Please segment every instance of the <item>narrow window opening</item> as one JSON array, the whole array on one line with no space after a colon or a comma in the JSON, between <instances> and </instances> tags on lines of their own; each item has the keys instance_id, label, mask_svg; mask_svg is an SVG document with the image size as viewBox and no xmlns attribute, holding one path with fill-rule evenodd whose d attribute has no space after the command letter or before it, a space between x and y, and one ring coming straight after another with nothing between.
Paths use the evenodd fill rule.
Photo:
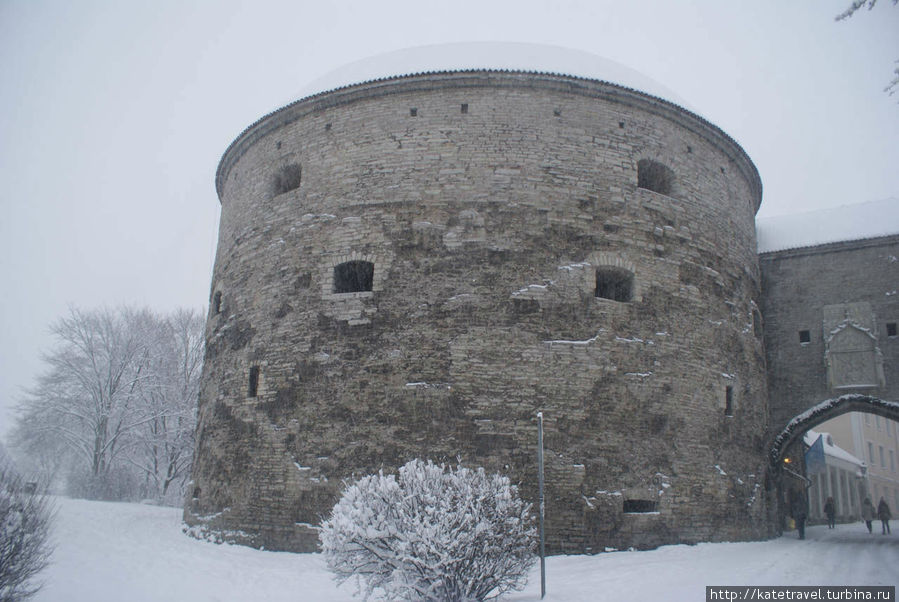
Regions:
<instances>
[{"instance_id":1,"label":"narrow window opening","mask_svg":"<svg viewBox=\"0 0 899 602\"><path fill-rule=\"evenodd\" d=\"M892 322L886 324L887 336L890 337L897 337L897 323Z\"/></svg>"},{"instance_id":2,"label":"narrow window opening","mask_svg":"<svg viewBox=\"0 0 899 602\"><path fill-rule=\"evenodd\" d=\"M726 386L725 397L725 417L731 417L734 415L733 406L733 386Z\"/></svg>"},{"instance_id":3,"label":"narrow window opening","mask_svg":"<svg viewBox=\"0 0 899 602\"><path fill-rule=\"evenodd\" d=\"M334 271L333 293L342 293L363 292L372 290L374 266L372 262L364 261L350 261L335 266Z\"/></svg>"},{"instance_id":4,"label":"narrow window opening","mask_svg":"<svg viewBox=\"0 0 899 602\"><path fill-rule=\"evenodd\" d=\"M222 295L221 291L216 291L213 298L213 310L216 315L221 313L222 304Z\"/></svg>"},{"instance_id":5,"label":"narrow window opening","mask_svg":"<svg viewBox=\"0 0 899 602\"><path fill-rule=\"evenodd\" d=\"M276 196L298 188L301 182L301 168L299 164L291 164L281 168L275 175L273 179L273 194Z\"/></svg>"},{"instance_id":6,"label":"narrow window opening","mask_svg":"<svg viewBox=\"0 0 899 602\"><path fill-rule=\"evenodd\" d=\"M595 296L599 298L603 298L621 302L628 302L632 300L633 280L633 273L623 268L611 267L601 267L596 270L596 281Z\"/></svg>"},{"instance_id":7,"label":"narrow window opening","mask_svg":"<svg viewBox=\"0 0 899 602\"><path fill-rule=\"evenodd\" d=\"M462 103L461 106L461 113L464 114L468 113L468 104L466 103Z\"/></svg>"},{"instance_id":8,"label":"narrow window opening","mask_svg":"<svg viewBox=\"0 0 899 602\"><path fill-rule=\"evenodd\" d=\"M260 370L258 366L252 366L249 372L248 393L248 397L256 397L258 392L259 374Z\"/></svg>"},{"instance_id":9,"label":"narrow window opening","mask_svg":"<svg viewBox=\"0 0 899 602\"><path fill-rule=\"evenodd\" d=\"M638 163L637 167L638 175L638 187L652 191L661 194L670 196L673 189L674 179L674 173L670 168L663 164L649 159L641 159Z\"/></svg>"},{"instance_id":10,"label":"narrow window opening","mask_svg":"<svg viewBox=\"0 0 899 602\"><path fill-rule=\"evenodd\" d=\"M806 344L810 343L810 330L799 330L799 340L800 344Z\"/></svg>"},{"instance_id":11,"label":"narrow window opening","mask_svg":"<svg viewBox=\"0 0 899 602\"><path fill-rule=\"evenodd\" d=\"M416 117L417 115L417 108L410 108L410 116L412 117Z\"/></svg>"},{"instance_id":12,"label":"narrow window opening","mask_svg":"<svg viewBox=\"0 0 899 602\"><path fill-rule=\"evenodd\" d=\"M763 335L763 325L762 318L760 313L757 309L753 309L751 313L752 319L752 324L754 336L757 338L761 338Z\"/></svg>"},{"instance_id":13,"label":"narrow window opening","mask_svg":"<svg viewBox=\"0 0 899 602\"><path fill-rule=\"evenodd\" d=\"M650 513L657 512L657 502L653 500L631 499L629 500L624 500L623 505L623 513Z\"/></svg>"},{"instance_id":14,"label":"narrow window opening","mask_svg":"<svg viewBox=\"0 0 899 602\"><path fill-rule=\"evenodd\" d=\"M624 129L625 127L625 122L620 120L618 125L620 129Z\"/></svg>"}]
</instances>

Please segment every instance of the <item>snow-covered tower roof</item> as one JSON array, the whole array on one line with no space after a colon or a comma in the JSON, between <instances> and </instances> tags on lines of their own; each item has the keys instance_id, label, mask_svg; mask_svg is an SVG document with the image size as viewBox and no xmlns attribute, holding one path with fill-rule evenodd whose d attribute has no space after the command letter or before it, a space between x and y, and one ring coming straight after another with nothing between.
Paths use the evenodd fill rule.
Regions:
<instances>
[{"instance_id":1,"label":"snow-covered tower roof","mask_svg":"<svg viewBox=\"0 0 899 602\"><path fill-rule=\"evenodd\" d=\"M486 70L555 74L607 82L646 93L690 109L689 105L668 88L641 73L614 61L586 52L557 46L528 43L484 41L428 45L403 49L359 60L336 69L309 83L294 100L356 84L388 78L431 73Z\"/></svg>"}]
</instances>

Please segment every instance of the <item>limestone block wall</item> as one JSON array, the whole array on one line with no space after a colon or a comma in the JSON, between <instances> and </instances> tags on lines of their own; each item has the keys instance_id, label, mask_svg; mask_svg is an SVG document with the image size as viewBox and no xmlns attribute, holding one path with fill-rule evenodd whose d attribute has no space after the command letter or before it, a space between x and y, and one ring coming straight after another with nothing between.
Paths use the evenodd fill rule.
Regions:
<instances>
[{"instance_id":1,"label":"limestone block wall","mask_svg":"<svg viewBox=\"0 0 899 602\"><path fill-rule=\"evenodd\" d=\"M184 510L186 522L225 538L275 549L314 550L317 538L313 527L337 500L344 478L398 466L414 457L477 465L508 474L530 500L536 499L536 411L546 416L547 543L554 552L581 552L689 541L756 538L769 533L763 490L767 402L754 223L762 189L755 168L737 144L709 122L666 102L610 84L554 75L496 72L462 72L411 76L353 86L300 101L263 118L240 135L223 157L216 180L223 211L213 280L191 499ZM646 161L668 170L664 183L640 181ZM349 265L358 290L343 291Z\"/></svg>"},{"instance_id":2,"label":"limestone block wall","mask_svg":"<svg viewBox=\"0 0 899 602\"><path fill-rule=\"evenodd\" d=\"M815 404L848 393L859 393L889 400L899 399L899 338L896 334L899 310L899 235L865 240L851 241L765 253L760 256L764 292L762 304L764 314L769 390L772 403L771 428L775 434L795 416Z\"/></svg>"}]
</instances>

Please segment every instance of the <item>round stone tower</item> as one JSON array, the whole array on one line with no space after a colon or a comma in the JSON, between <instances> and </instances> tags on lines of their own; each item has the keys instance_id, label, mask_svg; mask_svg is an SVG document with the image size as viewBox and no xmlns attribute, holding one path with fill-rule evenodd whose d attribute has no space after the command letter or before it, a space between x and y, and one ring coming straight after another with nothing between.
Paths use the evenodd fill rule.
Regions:
<instances>
[{"instance_id":1,"label":"round stone tower","mask_svg":"<svg viewBox=\"0 0 899 602\"><path fill-rule=\"evenodd\" d=\"M536 412L545 414L547 547L555 552L584 552L670 543L760 538L769 532L764 491L766 391L759 315L754 304L759 288L754 219L761 197L761 181L750 159L732 138L694 113L605 72L609 64L552 49L504 47L535 66L493 62L486 46L455 66L442 63L473 48L442 48L433 68L394 66L358 77L353 84L306 97L259 119L234 141L221 159L215 183L223 209L211 293L192 492L184 516L195 532L273 549L316 550L316 525L335 503L345 478L398 467L413 457L462 463L508 474L528 499L536 499ZM548 54L560 60L558 66L540 63ZM406 54L426 63L429 52Z\"/></svg>"}]
</instances>

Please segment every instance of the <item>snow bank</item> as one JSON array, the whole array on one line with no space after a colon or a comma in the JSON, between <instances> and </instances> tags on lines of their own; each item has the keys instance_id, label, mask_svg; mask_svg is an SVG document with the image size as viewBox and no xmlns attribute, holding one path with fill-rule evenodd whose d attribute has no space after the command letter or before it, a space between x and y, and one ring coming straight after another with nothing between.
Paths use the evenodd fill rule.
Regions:
<instances>
[{"instance_id":1,"label":"snow bank","mask_svg":"<svg viewBox=\"0 0 899 602\"><path fill-rule=\"evenodd\" d=\"M181 533L181 511L173 508L60 499L55 535L58 544L51 565L43 575L46 587L34 598L35 602L156 602L162 600L200 602L244 602L255 599L270 602L355 602L352 585L336 587L320 555L267 552L238 546L220 545L191 539ZM588 556L560 556L547 558L547 602L578 602L611 600L704 600L705 585L899 585L899 536L869 535L861 522L828 530L825 526L807 528L807 541L798 541L794 532L768 542L732 543L667 546L648 552L619 552ZM539 568L532 570L526 591L502 598L510 602L536 602L540 600Z\"/></svg>"}]
</instances>

